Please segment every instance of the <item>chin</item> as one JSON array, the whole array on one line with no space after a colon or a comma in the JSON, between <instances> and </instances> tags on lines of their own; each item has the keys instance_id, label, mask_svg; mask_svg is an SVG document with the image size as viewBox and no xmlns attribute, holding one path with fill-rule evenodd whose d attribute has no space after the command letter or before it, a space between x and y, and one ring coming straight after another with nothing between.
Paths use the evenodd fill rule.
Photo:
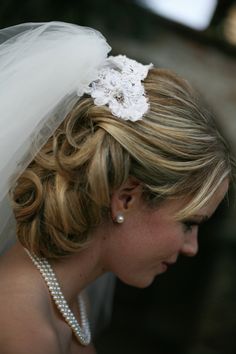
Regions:
<instances>
[{"instance_id":1,"label":"chin","mask_svg":"<svg viewBox=\"0 0 236 354\"><path fill-rule=\"evenodd\" d=\"M136 278L128 279L120 278L121 281L127 285L142 289L149 287L153 282L154 281L154 277L145 277L145 278L138 277Z\"/></svg>"}]
</instances>

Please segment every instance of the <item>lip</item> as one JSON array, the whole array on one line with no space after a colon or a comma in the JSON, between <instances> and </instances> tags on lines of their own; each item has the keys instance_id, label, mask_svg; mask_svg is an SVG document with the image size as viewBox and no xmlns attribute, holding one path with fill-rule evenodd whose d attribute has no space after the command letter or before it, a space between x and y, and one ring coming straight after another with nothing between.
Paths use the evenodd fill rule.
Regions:
<instances>
[{"instance_id":1,"label":"lip","mask_svg":"<svg viewBox=\"0 0 236 354\"><path fill-rule=\"evenodd\" d=\"M162 268L162 272L166 272L167 271L169 266L168 265L166 262L162 262L161 264Z\"/></svg>"},{"instance_id":2,"label":"lip","mask_svg":"<svg viewBox=\"0 0 236 354\"><path fill-rule=\"evenodd\" d=\"M167 271L169 268L171 266L175 264L175 262L162 262L162 268L163 272Z\"/></svg>"},{"instance_id":3,"label":"lip","mask_svg":"<svg viewBox=\"0 0 236 354\"><path fill-rule=\"evenodd\" d=\"M171 266L175 264L175 262L162 262L165 264L169 267L170 266Z\"/></svg>"}]
</instances>

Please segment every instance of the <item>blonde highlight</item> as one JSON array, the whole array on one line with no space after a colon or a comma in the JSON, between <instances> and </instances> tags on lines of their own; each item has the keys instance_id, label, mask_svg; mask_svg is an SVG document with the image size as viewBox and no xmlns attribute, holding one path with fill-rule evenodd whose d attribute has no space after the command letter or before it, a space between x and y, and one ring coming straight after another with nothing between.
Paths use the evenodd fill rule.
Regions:
<instances>
[{"instance_id":1,"label":"blonde highlight","mask_svg":"<svg viewBox=\"0 0 236 354\"><path fill-rule=\"evenodd\" d=\"M67 255L78 251L89 243L89 231L109 216L110 198L114 190L132 176L142 183L144 200L151 205L157 206L163 199L183 197L190 197L190 203L179 213L178 217L183 217L190 214L206 203L222 180L227 176L232 180L234 161L227 145L216 127L212 116L204 107L199 97L193 90L188 83L171 72L163 69L151 69L145 81L145 88L150 104L150 108L141 121L134 122L126 121L114 117L107 107L95 106L90 96L80 99L63 123L45 145L20 178L13 192L14 210L17 222L17 234L20 242L32 252L48 258L54 258Z\"/></svg>"}]
</instances>

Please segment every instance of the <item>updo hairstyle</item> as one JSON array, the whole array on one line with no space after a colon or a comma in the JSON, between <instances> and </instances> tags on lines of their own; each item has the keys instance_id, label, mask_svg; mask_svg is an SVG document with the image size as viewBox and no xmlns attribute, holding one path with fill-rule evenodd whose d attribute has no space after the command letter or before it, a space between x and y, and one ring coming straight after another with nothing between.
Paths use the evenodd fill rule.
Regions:
<instances>
[{"instance_id":1,"label":"updo hairstyle","mask_svg":"<svg viewBox=\"0 0 236 354\"><path fill-rule=\"evenodd\" d=\"M131 176L140 181L143 187L143 199L152 207L157 207L164 200L171 198L187 197L190 201L186 207L178 213L177 218L184 218L193 213L205 204L225 177L232 178L231 168L233 161L226 143L217 129L212 116L187 82L170 71L159 69L151 69L145 81L145 89L151 107L142 120L131 122L114 117L107 107L94 105L92 97L82 97L52 137L47 142L19 179L13 193L13 206L17 224L17 235L22 245L39 256L55 258L77 252L88 244L90 231L110 217L110 199L113 192Z\"/></svg>"}]
</instances>

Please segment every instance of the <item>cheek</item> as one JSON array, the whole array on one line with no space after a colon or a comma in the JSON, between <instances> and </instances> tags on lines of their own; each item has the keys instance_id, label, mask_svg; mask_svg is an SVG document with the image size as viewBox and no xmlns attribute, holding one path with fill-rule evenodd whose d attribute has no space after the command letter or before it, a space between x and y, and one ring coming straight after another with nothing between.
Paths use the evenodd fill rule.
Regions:
<instances>
[{"instance_id":1,"label":"cheek","mask_svg":"<svg viewBox=\"0 0 236 354\"><path fill-rule=\"evenodd\" d=\"M163 272L163 267L162 263L176 253L176 248L172 242L166 242L170 239L164 235L166 241L163 241L163 237L158 237L158 235L154 235L154 237L150 237L147 232L144 236L138 235L131 241L129 240L126 244L122 244L122 246L113 253L110 264L112 273L113 271L121 281L131 286L142 288L148 287L153 282L154 278Z\"/></svg>"},{"instance_id":2,"label":"cheek","mask_svg":"<svg viewBox=\"0 0 236 354\"><path fill-rule=\"evenodd\" d=\"M173 248L173 249L178 248L182 241L183 237L183 231L181 225L176 224L176 222L165 221L163 220L158 220L154 222L151 219L150 222L147 222L145 227L143 236L147 247L152 248L156 251L160 251L161 252Z\"/></svg>"},{"instance_id":3,"label":"cheek","mask_svg":"<svg viewBox=\"0 0 236 354\"><path fill-rule=\"evenodd\" d=\"M164 229L162 235L160 236L159 243L160 250L163 250L165 256L171 255L175 253L179 253L180 250L182 246L184 239L184 237L182 227L179 228L175 227L170 227L165 230Z\"/></svg>"},{"instance_id":4,"label":"cheek","mask_svg":"<svg viewBox=\"0 0 236 354\"><path fill-rule=\"evenodd\" d=\"M148 217L144 221L144 218L136 219L136 222L123 224L114 229L109 244L106 254L107 264L108 269L113 272L124 282L131 285L141 287L147 286L152 282L154 277L160 273L161 268L161 263L177 253L178 253L181 246L183 231L181 227L173 223Z\"/></svg>"},{"instance_id":5,"label":"cheek","mask_svg":"<svg viewBox=\"0 0 236 354\"><path fill-rule=\"evenodd\" d=\"M157 225L159 226L148 224L142 226L142 228L137 225L129 232L125 231L119 235L114 235L112 246L112 248L110 261L114 268L124 269L124 271L139 270L141 271L147 268L155 267L159 263L176 251L179 247L179 238L174 230L164 225Z\"/></svg>"},{"instance_id":6,"label":"cheek","mask_svg":"<svg viewBox=\"0 0 236 354\"><path fill-rule=\"evenodd\" d=\"M183 245L184 237L183 228L181 224L174 222L161 222L157 223L149 224L148 223L145 235L145 242L142 247L146 250L146 256L149 257L149 261L154 263L154 265L161 262L176 259Z\"/></svg>"}]
</instances>

